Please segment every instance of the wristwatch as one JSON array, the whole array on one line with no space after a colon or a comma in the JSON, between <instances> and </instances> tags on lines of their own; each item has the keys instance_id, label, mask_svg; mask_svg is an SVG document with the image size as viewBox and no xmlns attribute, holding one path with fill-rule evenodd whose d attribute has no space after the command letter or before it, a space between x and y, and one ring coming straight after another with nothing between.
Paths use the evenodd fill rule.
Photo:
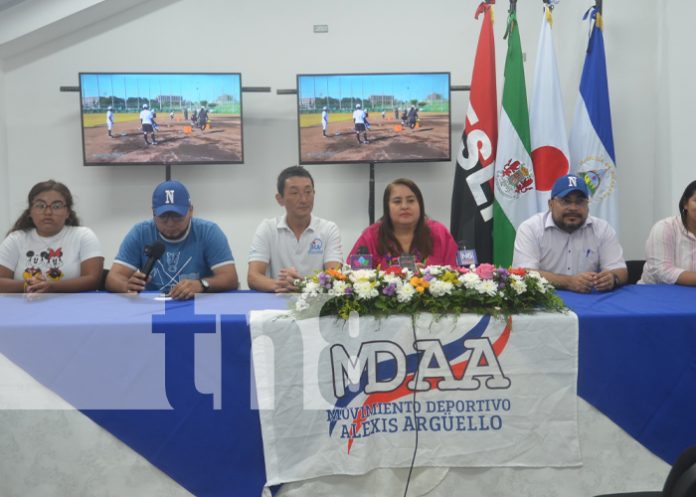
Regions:
<instances>
[{"instance_id":1,"label":"wristwatch","mask_svg":"<svg viewBox=\"0 0 696 497\"><path fill-rule=\"evenodd\" d=\"M199 281L202 287L203 293L207 293L210 289L210 285L208 281L206 279L201 278Z\"/></svg>"},{"instance_id":2,"label":"wristwatch","mask_svg":"<svg viewBox=\"0 0 696 497\"><path fill-rule=\"evenodd\" d=\"M620 285L620 280L617 274L615 273L611 273L613 274L614 282L614 288L618 288Z\"/></svg>"}]
</instances>

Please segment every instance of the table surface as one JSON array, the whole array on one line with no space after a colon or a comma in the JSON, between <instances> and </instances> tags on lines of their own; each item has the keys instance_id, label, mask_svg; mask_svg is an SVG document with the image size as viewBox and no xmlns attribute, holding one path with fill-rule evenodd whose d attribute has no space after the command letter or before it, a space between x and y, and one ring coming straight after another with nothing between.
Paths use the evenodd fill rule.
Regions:
<instances>
[{"instance_id":1,"label":"table surface","mask_svg":"<svg viewBox=\"0 0 696 497\"><path fill-rule=\"evenodd\" d=\"M82 412L139 453L195 495L258 495L265 479L258 413L249 406L253 396L247 316L252 309L287 309L287 300L271 295L245 291L205 296L193 302L162 302L145 293L136 299L102 293L55 297L30 302L14 296L0 297L0 351L46 385L52 381L40 375L56 373L44 364L35 371L23 355L30 348L33 354L55 355L54 346L42 346L42 337L61 328L77 332L81 339L96 333L94 324L145 326L145 334L152 335L151 320L163 319L189 328L192 322L204 328L211 326L200 315L222 316L218 321L220 364L220 408L214 408L213 395L197 392L192 386L194 333L184 333L166 344L166 361L179 365L180 373L167 378L167 399L174 409L87 409ZM654 453L670 463L686 445L696 443L696 428L692 422L696 401L696 287L630 285L609 293L578 294L558 292L580 319L578 394Z\"/></svg>"}]
</instances>

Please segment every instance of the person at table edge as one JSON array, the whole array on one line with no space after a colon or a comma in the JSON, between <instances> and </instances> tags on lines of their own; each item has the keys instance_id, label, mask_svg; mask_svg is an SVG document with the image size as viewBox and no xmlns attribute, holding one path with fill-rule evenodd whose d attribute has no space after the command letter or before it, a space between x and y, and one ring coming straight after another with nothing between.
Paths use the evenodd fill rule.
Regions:
<instances>
[{"instance_id":1,"label":"person at table edge","mask_svg":"<svg viewBox=\"0 0 696 497\"><path fill-rule=\"evenodd\" d=\"M696 285L696 181L692 181L685 189L679 201L679 215L660 220L652 228L645 245L646 261L642 275L639 283L662 284Z\"/></svg>"}]
</instances>

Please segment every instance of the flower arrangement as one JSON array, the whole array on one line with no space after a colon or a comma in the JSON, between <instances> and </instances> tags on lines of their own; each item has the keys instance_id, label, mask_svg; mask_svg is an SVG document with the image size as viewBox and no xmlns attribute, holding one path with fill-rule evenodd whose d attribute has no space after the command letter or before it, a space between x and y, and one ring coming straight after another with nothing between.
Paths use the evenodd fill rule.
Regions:
<instances>
[{"instance_id":1,"label":"flower arrangement","mask_svg":"<svg viewBox=\"0 0 696 497\"><path fill-rule=\"evenodd\" d=\"M497 268L489 263L475 266L456 268L445 266L427 266L414 272L398 267L390 267L385 270L361 269L354 270L347 266L339 270L329 269L295 282L301 292L293 304L296 312L300 317L336 315L346 320L353 311L363 315L383 315L397 313L412 314L422 312L437 314L461 313L498 314L524 313L536 310L561 311L566 308L552 285L537 272L518 268Z\"/></svg>"}]
</instances>

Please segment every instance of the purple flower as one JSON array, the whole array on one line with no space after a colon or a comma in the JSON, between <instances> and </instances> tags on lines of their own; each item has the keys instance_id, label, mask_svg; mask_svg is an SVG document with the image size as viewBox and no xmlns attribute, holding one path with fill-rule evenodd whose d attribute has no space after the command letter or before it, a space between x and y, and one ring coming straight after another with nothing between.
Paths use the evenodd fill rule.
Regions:
<instances>
[{"instance_id":1,"label":"purple flower","mask_svg":"<svg viewBox=\"0 0 696 497\"><path fill-rule=\"evenodd\" d=\"M396 285L393 283L388 284L383 290L383 294L389 296L393 296L396 292Z\"/></svg>"},{"instance_id":2,"label":"purple flower","mask_svg":"<svg viewBox=\"0 0 696 497\"><path fill-rule=\"evenodd\" d=\"M351 295L353 294L353 290L352 287L346 287L345 291L345 295Z\"/></svg>"},{"instance_id":3,"label":"purple flower","mask_svg":"<svg viewBox=\"0 0 696 497\"><path fill-rule=\"evenodd\" d=\"M330 276L323 272L322 272L318 274L319 283L320 285L325 288L330 289L332 285Z\"/></svg>"},{"instance_id":4,"label":"purple flower","mask_svg":"<svg viewBox=\"0 0 696 497\"><path fill-rule=\"evenodd\" d=\"M436 278L432 275L428 272L426 272L423 277L424 280L426 281L430 281Z\"/></svg>"}]
</instances>

